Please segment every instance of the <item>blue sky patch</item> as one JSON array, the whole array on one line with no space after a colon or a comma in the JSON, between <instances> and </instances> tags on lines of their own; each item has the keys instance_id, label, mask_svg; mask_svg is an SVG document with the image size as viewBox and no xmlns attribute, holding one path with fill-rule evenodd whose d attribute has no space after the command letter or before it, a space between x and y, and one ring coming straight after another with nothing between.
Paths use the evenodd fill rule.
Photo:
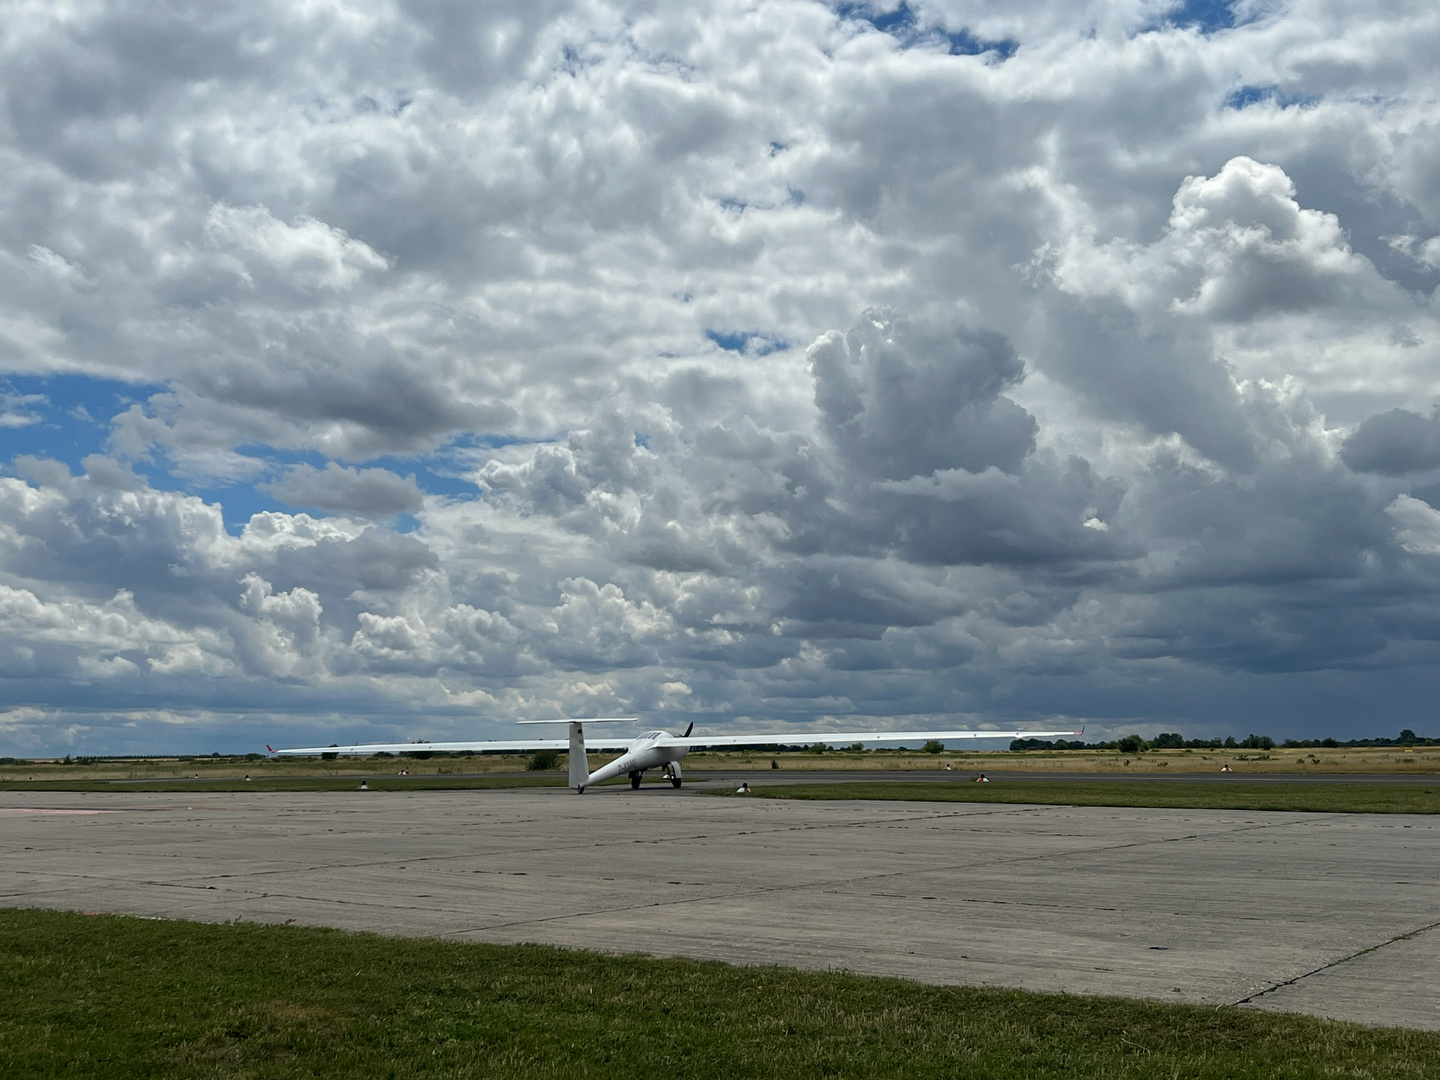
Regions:
<instances>
[{"instance_id":1,"label":"blue sky patch","mask_svg":"<svg viewBox=\"0 0 1440 1080\"><path fill-rule=\"evenodd\" d=\"M0 380L0 461L11 462L19 454L50 458L69 464L73 472L81 472L80 461L87 455L104 452L112 417L161 388L153 384L133 384L81 375L58 375L47 377L12 375Z\"/></svg>"},{"instance_id":2,"label":"blue sky patch","mask_svg":"<svg viewBox=\"0 0 1440 1080\"><path fill-rule=\"evenodd\" d=\"M1018 47L1018 42L1008 39L989 41L975 37L967 29L955 33L945 32L944 36L949 43L951 55L980 55L993 52L1001 62L1012 56Z\"/></svg>"},{"instance_id":3,"label":"blue sky patch","mask_svg":"<svg viewBox=\"0 0 1440 1080\"><path fill-rule=\"evenodd\" d=\"M760 332L726 331L706 329L705 337L726 351L762 356L789 348L788 341L775 335L765 334Z\"/></svg>"},{"instance_id":4,"label":"blue sky patch","mask_svg":"<svg viewBox=\"0 0 1440 1080\"><path fill-rule=\"evenodd\" d=\"M907 48L945 42L951 55L977 55L994 54L999 61L1007 60L1018 49L1018 42L1009 39L989 40L978 37L966 29L953 32L934 25L920 24L915 11L904 1L893 9L883 10L869 3L839 3L835 10L842 19L864 22L893 37Z\"/></svg>"},{"instance_id":5,"label":"blue sky patch","mask_svg":"<svg viewBox=\"0 0 1440 1080\"><path fill-rule=\"evenodd\" d=\"M1281 108L1285 108L1297 105L1303 107L1312 105L1320 100L1319 96L1284 92L1277 84L1263 86L1247 85L1231 93L1226 100L1226 106L1232 109L1240 110L1257 103L1272 102Z\"/></svg>"},{"instance_id":6,"label":"blue sky patch","mask_svg":"<svg viewBox=\"0 0 1440 1080\"><path fill-rule=\"evenodd\" d=\"M1176 26L1196 26L1203 33L1208 35L1223 29L1234 28L1235 20L1232 5L1224 0L1186 0L1182 4L1173 10L1169 17L1169 22Z\"/></svg>"},{"instance_id":7,"label":"blue sky patch","mask_svg":"<svg viewBox=\"0 0 1440 1080\"><path fill-rule=\"evenodd\" d=\"M75 476L84 474L83 459L92 454L111 454L107 445L113 417L165 388L156 384L134 384L82 375L30 376L14 375L0 379L0 463L13 467L15 457L25 455L62 461ZM277 450L265 445L244 445L235 449L266 464L265 470L251 480L185 479L173 475L162 452L150 460L126 460L128 466L158 491L183 491L222 506L226 530L238 535L254 513L305 511L316 517L328 516L324 510L291 506L266 493L264 487L298 463L323 468L327 459L314 452ZM362 463L361 468L383 468L402 476L412 475L423 492L460 500L478 498L478 488L464 476L467 467L459 463L454 451L466 449L493 449L517 441L510 438L471 435L432 453L412 457L384 456ZM401 514L394 526L402 531L419 527L413 516Z\"/></svg>"}]
</instances>

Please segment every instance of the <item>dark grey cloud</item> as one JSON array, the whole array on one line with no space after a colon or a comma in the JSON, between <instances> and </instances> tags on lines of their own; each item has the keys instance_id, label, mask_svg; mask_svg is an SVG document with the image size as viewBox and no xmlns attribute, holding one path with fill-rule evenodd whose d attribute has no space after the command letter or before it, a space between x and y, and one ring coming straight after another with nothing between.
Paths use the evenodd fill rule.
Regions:
<instances>
[{"instance_id":1,"label":"dark grey cloud","mask_svg":"<svg viewBox=\"0 0 1440 1080\"><path fill-rule=\"evenodd\" d=\"M1433 417L1427 418L1406 409L1396 409L1367 418L1345 441L1341 450L1342 461L1353 470L1395 476L1428 471L1440 465L1440 422Z\"/></svg>"},{"instance_id":2,"label":"dark grey cloud","mask_svg":"<svg viewBox=\"0 0 1440 1080\"><path fill-rule=\"evenodd\" d=\"M415 512L423 507L423 495L413 475L402 477L383 468L345 468L330 461L323 470L304 464L291 467L280 480L266 486L265 490L288 505L359 514L368 517L386 517L403 512Z\"/></svg>"},{"instance_id":3,"label":"dark grey cloud","mask_svg":"<svg viewBox=\"0 0 1440 1080\"><path fill-rule=\"evenodd\" d=\"M997 333L960 328L928 328L883 311L868 311L845 335L831 334L812 345L808 352L822 424L850 468L881 478L900 480L954 467L975 473L992 466L1013 474L1034 448L1037 425L1031 416L1000 393L1023 376L1023 367L1012 345Z\"/></svg>"}]
</instances>

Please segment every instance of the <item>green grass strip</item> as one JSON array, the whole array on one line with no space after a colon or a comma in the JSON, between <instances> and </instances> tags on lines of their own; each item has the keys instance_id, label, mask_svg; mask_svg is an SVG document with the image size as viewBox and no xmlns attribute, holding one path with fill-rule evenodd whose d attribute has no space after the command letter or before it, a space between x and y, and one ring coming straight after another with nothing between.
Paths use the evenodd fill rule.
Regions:
<instances>
[{"instance_id":1,"label":"green grass strip","mask_svg":"<svg viewBox=\"0 0 1440 1080\"><path fill-rule=\"evenodd\" d=\"M1210 1080L1357 1078L1393 1080L1440 1076L1440 1035L1233 1009L997 990L931 987L893 979L692 961L609 956L544 947L450 943L257 924L201 924L25 910L0 913L0 1076L34 1078L460 1078L875 1078Z\"/></svg>"},{"instance_id":2,"label":"green grass strip","mask_svg":"<svg viewBox=\"0 0 1440 1080\"><path fill-rule=\"evenodd\" d=\"M878 782L791 784L755 787L753 796L776 799L827 800L879 800L1201 809L1299 811L1303 812L1440 814L1440 780L1433 786L1411 783L1352 783L1296 782L1282 783L1135 781L1015 781L998 779L984 785L968 782Z\"/></svg>"},{"instance_id":3,"label":"green grass strip","mask_svg":"<svg viewBox=\"0 0 1440 1080\"><path fill-rule=\"evenodd\" d=\"M200 793L243 792L324 792L357 790L363 777L358 775L341 777L322 777L268 778L260 775L248 782L241 778L164 780L160 779L134 780L80 779L72 780L0 781L0 791ZM565 776L538 776L508 775L477 777L421 776L403 777L383 775L364 777L370 791L458 790L566 786Z\"/></svg>"}]
</instances>

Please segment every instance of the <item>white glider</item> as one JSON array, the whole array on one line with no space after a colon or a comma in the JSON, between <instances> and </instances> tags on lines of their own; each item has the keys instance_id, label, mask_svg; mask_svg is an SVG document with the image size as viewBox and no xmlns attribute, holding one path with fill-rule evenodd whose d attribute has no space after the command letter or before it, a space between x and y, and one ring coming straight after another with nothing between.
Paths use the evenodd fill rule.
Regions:
<instances>
[{"instance_id":1,"label":"white glider","mask_svg":"<svg viewBox=\"0 0 1440 1080\"><path fill-rule=\"evenodd\" d=\"M523 721L519 724L568 724L568 740L553 739L426 743L376 743L275 750L266 748L278 756L350 755L375 753L525 751L568 748L569 784L582 794L588 786L628 773L632 788L638 788L646 770L661 767L674 788L682 787L681 761L692 748L774 745L813 740L839 744L934 740L1046 738L1082 735L1083 731L995 731L987 730L752 733L741 735L693 735L693 722L680 737L658 729L635 737L588 736L584 725L636 722L636 717ZM622 755L591 774L588 766L587 751L621 750Z\"/></svg>"}]
</instances>

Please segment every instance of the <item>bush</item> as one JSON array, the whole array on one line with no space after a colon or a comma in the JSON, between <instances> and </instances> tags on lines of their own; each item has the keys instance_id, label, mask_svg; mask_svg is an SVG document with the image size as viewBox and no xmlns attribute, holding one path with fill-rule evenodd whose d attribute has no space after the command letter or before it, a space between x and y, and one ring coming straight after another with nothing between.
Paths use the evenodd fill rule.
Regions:
<instances>
[{"instance_id":1,"label":"bush","mask_svg":"<svg viewBox=\"0 0 1440 1080\"><path fill-rule=\"evenodd\" d=\"M1017 752L1029 750L1048 750L1066 747L1059 744L1044 740L1029 738L1031 739L1013 739L1009 748L1011 752ZM1080 748L1084 748L1082 743Z\"/></svg>"},{"instance_id":2,"label":"bush","mask_svg":"<svg viewBox=\"0 0 1440 1080\"><path fill-rule=\"evenodd\" d=\"M825 742L817 742L810 747L811 752L819 754L826 752L829 748Z\"/></svg>"},{"instance_id":3,"label":"bush","mask_svg":"<svg viewBox=\"0 0 1440 1080\"><path fill-rule=\"evenodd\" d=\"M928 740L922 745L921 750L926 753L933 754L939 754L945 751L945 743L939 740Z\"/></svg>"},{"instance_id":4,"label":"bush","mask_svg":"<svg viewBox=\"0 0 1440 1080\"><path fill-rule=\"evenodd\" d=\"M561 758L560 751L552 749L545 749L536 752L528 760L526 766L527 771L550 771L559 767Z\"/></svg>"},{"instance_id":5,"label":"bush","mask_svg":"<svg viewBox=\"0 0 1440 1080\"><path fill-rule=\"evenodd\" d=\"M854 752L863 752L865 748L863 743L856 742L851 745L850 750Z\"/></svg>"},{"instance_id":6,"label":"bush","mask_svg":"<svg viewBox=\"0 0 1440 1080\"><path fill-rule=\"evenodd\" d=\"M1121 754L1138 754L1147 749L1147 744L1140 736L1131 734L1118 740L1117 748Z\"/></svg>"}]
</instances>

